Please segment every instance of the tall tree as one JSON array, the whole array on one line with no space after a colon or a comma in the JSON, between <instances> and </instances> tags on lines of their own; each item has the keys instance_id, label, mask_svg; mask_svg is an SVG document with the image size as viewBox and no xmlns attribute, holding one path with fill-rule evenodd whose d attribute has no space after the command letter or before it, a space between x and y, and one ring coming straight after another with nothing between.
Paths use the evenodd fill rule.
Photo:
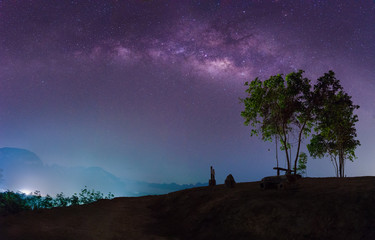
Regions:
<instances>
[{"instance_id":1,"label":"tall tree","mask_svg":"<svg viewBox=\"0 0 375 240\"><path fill-rule=\"evenodd\" d=\"M272 136L277 136L281 144L281 148L285 153L288 170L296 169L300 148L302 138L308 134L311 130L313 117L313 96L309 79L303 77L303 70L296 72L289 73L285 78L281 74L273 76L263 82L257 78L250 83L246 82L248 97L241 99L245 106L245 110L240 113L245 119L245 125L251 125L251 136L261 134L264 141L272 141ZM296 155L293 163L291 155L292 140L295 140L297 144Z\"/></svg>"},{"instance_id":2,"label":"tall tree","mask_svg":"<svg viewBox=\"0 0 375 240\"><path fill-rule=\"evenodd\" d=\"M336 175L338 177L345 177L345 163L346 159L353 161L355 157L355 149L360 145L359 141L355 139L357 135L356 132L355 123L358 122L358 116L354 114L354 110L358 109L359 105L354 105L351 99L351 96L344 92L339 80L335 76L334 71L330 71L320 78L314 88L316 124L315 131L310 142L307 146L311 156L315 158L317 157L321 158L325 156L329 156L334 166Z\"/></svg>"}]
</instances>

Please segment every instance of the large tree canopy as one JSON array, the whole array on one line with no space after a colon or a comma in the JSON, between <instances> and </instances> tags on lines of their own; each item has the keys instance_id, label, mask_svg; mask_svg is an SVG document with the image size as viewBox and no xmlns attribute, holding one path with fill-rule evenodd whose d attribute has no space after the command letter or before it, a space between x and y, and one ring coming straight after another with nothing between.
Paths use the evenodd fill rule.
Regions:
<instances>
[{"instance_id":1,"label":"large tree canopy","mask_svg":"<svg viewBox=\"0 0 375 240\"><path fill-rule=\"evenodd\" d=\"M277 136L280 141L286 157L287 166L289 171L292 169L292 164L296 170L296 167L302 138L310 132L312 125L313 102L311 88L310 80L302 76L303 71L289 73L284 79L283 75L278 75L272 76L263 82L257 78L250 83L246 82L248 97L242 100L245 106L245 110L240 113L245 119L245 125L251 125L251 135L262 135L262 139L266 141L271 141L273 136ZM292 146L291 142L297 142L296 156L293 162L290 150Z\"/></svg>"},{"instance_id":2,"label":"large tree canopy","mask_svg":"<svg viewBox=\"0 0 375 240\"><path fill-rule=\"evenodd\" d=\"M356 132L355 124L358 120L358 116L354 114L354 110L358 109L359 105L354 105L351 99L351 96L344 92L339 80L335 79L335 73L331 71L320 78L319 78L314 90L316 97L319 101L316 108L316 122L315 131L310 142L307 146L311 156L315 158L320 157L329 156L334 166L336 175L338 177L345 177L345 160L348 159L352 161L355 157L355 149L360 145L359 141L355 139L357 135Z\"/></svg>"},{"instance_id":3,"label":"large tree canopy","mask_svg":"<svg viewBox=\"0 0 375 240\"><path fill-rule=\"evenodd\" d=\"M322 157L326 155L339 157L338 171L340 172L340 176L344 174L344 164L345 158L353 159L355 147L359 145L359 141L354 139L356 137L355 122L359 120L352 112L359 107L352 104L351 97L344 92L340 83L334 76L334 72L331 71L318 79L317 83L312 90L311 80L303 77L304 71L300 70L297 72L293 72L285 76L285 79L281 74L273 76L264 81L257 79L246 83L248 96L241 100L245 106L245 110L240 113L245 118L245 125L251 125L251 136L261 134L263 140L271 142L273 137L280 140L281 148L285 153L288 171L296 170L300 152L301 142L303 138L308 136L314 126L314 133L308 148L312 157ZM296 146L295 157L293 161L291 154L292 146Z\"/></svg>"}]
</instances>

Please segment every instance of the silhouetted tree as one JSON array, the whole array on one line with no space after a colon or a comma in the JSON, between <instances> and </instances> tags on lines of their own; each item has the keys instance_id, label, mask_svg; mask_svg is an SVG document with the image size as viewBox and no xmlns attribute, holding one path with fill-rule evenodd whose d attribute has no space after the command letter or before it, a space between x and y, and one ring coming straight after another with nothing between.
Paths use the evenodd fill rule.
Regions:
<instances>
[{"instance_id":1,"label":"silhouetted tree","mask_svg":"<svg viewBox=\"0 0 375 240\"><path fill-rule=\"evenodd\" d=\"M307 146L311 156L315 158L317 157L321 158L325 156L329 156L334 166L336 175L338 177L345 177L345 160L348 159L352 162L355 157L355 149L360 145L359 141L355 139L357 135L356 132L355 123L358 122L358 116L354 114L354 110L358 109L359 105L354 105L349 95L343 91L343 87L340 85L340 81L336 79L334 72L331 71L320 78L314 88L316 103L315 113L316 115L316 124L315 131L310 142Z\"/></svg>"},{"instance_id":2,"label":"silhouetted tree","mask_svg":"<svg viewBox=\"0 0 375 240\"><path fill-rule=\"evenodd\" d=\"M296 72L289 73L285 78L281 74L273 76L262 82L257 78L250 83L246 82L248 97L241 99L245 106L245 110L240 113L245 119L245 125L251 125L251 136L261 134L264 141L272 141L272 137L276 136L279 140L281 144L281 148L285 153L288 170L296 169L300 148L302 138L310 133L313 121L313 93L311 90L310 80L302 76L304 71L300 70ZM293 139L297 144L296 156L293 163L291 155L291 149Z\"/></svg>"}]
</instances>

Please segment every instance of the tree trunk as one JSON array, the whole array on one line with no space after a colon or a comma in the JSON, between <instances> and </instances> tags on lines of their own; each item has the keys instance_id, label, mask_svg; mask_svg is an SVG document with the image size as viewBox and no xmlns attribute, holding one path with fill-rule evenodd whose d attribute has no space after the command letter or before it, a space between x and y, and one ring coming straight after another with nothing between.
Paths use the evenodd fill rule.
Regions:
<instances>
[{"instance_id":1,"label":"tree trunk","mask_svg":"<svg viewBox=\"0 0 375 240\"><path fill-rule=\"evenodd\" d=\"M276 155L277 169L278 167L279 168L278 153L278 143L277 145L278 140L277 135L275 135L275 139L276 149ZM280 171L278 168L277 173L277 177L278 176L280 175Z\"/></svg>"},{"instance_id":2,"label":"tree trunk","mask_svg":"<svg viewBox=\"0 0 375 240\"><path fill-rule=\"evenodd\" d=\"M305 122L302 127L299 133L298 142L297 150L295 159L294 164L294 171L295 169L294 175L298 174L297 173L296 168L297 170L297 163L299 155L300 147L302 138L302 134L305 126L306 124L306 122Z\"/></svg>"},{"instance_id":3,"label":"tree trunk","mask_svg":"<svg viewBox=\"0 0 375 240\"><path fill-rule=\"evenodd\" d=\"M290 162L289 158L288 149L285 142L284 143L285 152L286 156L287 164L287 169L290 170L291 170Z\"/></svg>"},{"instance_id":4,"label":"tree trunk","mask_svg":"<svg viewBox=\"0 0 375 240\"><path fill-rule=\"evenodd\" d=\"M343 151L341 148L339 151L339 163L340 173L340 177L345 177L344 168L344 160Z\"/></svg>"},{"instance_id":5,"label":"tree trunk","mask_svg":"<svg viewBox=\"0 0 375 240\"><path fill-rule=\"evenodd\" d=\"M335 170L335 173L336 177L339 177L339 169L337 161L336 156L331 155L331 160Z\"/></svg>"},{"instance_id":6,"label":"tree trunk","mask_svg":"<svg viewBox=\"0 0 375 240\"><path fill-rule=\"evenodd\" d=\"M282 137L285 152L287 161L287 168L290 172L291 168L290 170L291 165L290 167L290 161L288 153L287 142L286 144L287 139L286 130L285 132L285 128L283 125L283 139Z\"/></svg>"}]
</instances>

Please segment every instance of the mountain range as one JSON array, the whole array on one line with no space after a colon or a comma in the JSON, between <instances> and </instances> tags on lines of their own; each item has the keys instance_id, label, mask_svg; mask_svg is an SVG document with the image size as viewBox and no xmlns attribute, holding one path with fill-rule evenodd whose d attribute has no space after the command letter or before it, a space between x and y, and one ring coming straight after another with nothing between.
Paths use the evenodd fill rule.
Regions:
<instances>
[{"instance_id":1,"label":"mountain range","mask_svg":"<svg viewBox=\"0 0 375 240\"><path fill-rule=\"evenodd\" d=\"M208 185L203 183L192 184L160 183L152 183L120 178L100 167L94 166L90 167L78 166L67 167L58 165L47 165L34 153L24 149L6 147L8 148L0 148L0 185L0 189L5 190L6 189L28 193L38 190L43 194L47 194L54 195L61 192L68 195L78 192L86 186L89 189L94 189L105 194L110 192L117 196L136 196L164 194L179 190Z\"/></svg>"}]
</instances>

